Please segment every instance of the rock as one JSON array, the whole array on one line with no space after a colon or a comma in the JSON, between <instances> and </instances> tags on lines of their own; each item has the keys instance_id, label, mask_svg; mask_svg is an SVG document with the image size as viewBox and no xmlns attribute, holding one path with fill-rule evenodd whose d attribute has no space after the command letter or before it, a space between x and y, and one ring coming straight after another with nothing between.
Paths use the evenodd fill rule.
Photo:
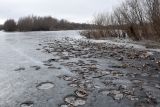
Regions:
<instances>
[{"instance_id":1,"label":"rock","mask_svg":"<svg viewBox=\"0 0 160 107\"><path fill-rule=\"evenodd\" d=\"M51 66L53 67L48 67L48 69L61 69L61 67L55 67Z\"/></svg>"},{"instance_id":2,"label":"rock","mask_svg":"<svg viewBox=\"0 0 160 107\"><path fill-rule=\"evenodd\" d=\"M42 50L39 48L35 49L38 50Z\"/></svg>"},{"instance_id":3,"label":"rock","mask_svg":"<svg viewBox=\"0 0 160 107\"><path fill-rule=\"evenodd\" d=\"M25 101L27 102L22 102L24 103L20 104L20 107L33 107L34 105L35 104L31 101Z\"/></svg>"},{"instance_id":4,"label":"rock","mask_svg":"<svg viewBox=\"0 0 160 107\"><path fill-rule=\"evenodd\" d=\"M85 105L86 101L82 99L78 98L79 99L76 99L74 106L80 106Z\"/></svg>"},{"instance_id":5,"label":"rock","mask_svg":"<svg viewBox=\"0 0 160 107\"><path fill-rule=\"evenodd\" d=\"M44 63L45 66L52 66L53 64L48 63Z\"/></svg>"},{"instance_id":6,"label":"rock","mask_svg":"<svg viewBox=\"0 0 160 107\"><path fill-rule=\"evenodd\" d=\"M91 64L93 65L89 66L89 70L92 70L90 71L97 69L96 65L95 64Z\"/></svg>"},{"instance_id":7,"label":"rock","mask_svg":"<svg viewBox=\"0 0 160 107\"><path fill-rule=\"evenodd\" d=\"M150 76L154 78L159 78L159 75L158 74L154 74Z\"/></svg>"},{"instance_id":8,"label":"rock","mask_svg":"<svg viewBox=\"0 0 160 107\"><path fill-rule=\"evenodd\" d=\"M160 66L160 61L158 61L155 63L159 65L157 66Z\"/></svg>"},{"instance_id":9,"label":"rock","mask_svg":"<svg viewBox=\"0 0 160 107\"><path fill-rule=\"evenodd\" d=\"M68 96L64 99L65 101L65 102L72 105L76 107L76 106L80 106L85 105L86 101L85 100L80 98L76 98L75 96Z\"/></svg>"},{"instance_id":10,"label":"rock","mask_svg":"<svg viewBox=\"0 0 160 107\"><path fill-rule=\"evenodd\" d=\"M134 101L138 101L140 99L135 96L129 95L128 95L126 96L129 100Z\"/></svg>"},{"instance_id":11,"label":"rock","mask_svg":"<svg viewBox=\"0 0 160 107\"><path fill-rule=\"evenodd\" d=\"M60 107L70 107L67 105L60 105Z\"/></svg>"},{"instance_id":12,"label":"rock","mask_svg":"<svg viewBox=\"0 0 160 107\"><path fill-rule=\"evenodd\" d=\"M75 91L75 93L78 97L82 97L82 98L87 96L87 91L82 89L79 89Z\"/></svg>"},{"instance_id":13,"label":"rock","mask_svg":"<svg viewBox=\"0 0 160 107\"><path fill-rule=\"evenodd\" d=\"M143 82L143 81L135 79L136 80L132 80L133 84L142 84Z\"/></svg>"},{"instance_id":14,"label":"rock","mask_svg":"<svg viewBox=\"0 0 160 107\"><path fill-rule=\"evenodd\" d=\"M111 73L108 71L101 71L101 74L104 75L109 75Z\"/></svg>"},{"instance_id":15,"label":"rock","mask_svg":"<svg viewBox=\"0 0 160 107\"><path fill-rule=\"evenodd\" d=\"M122 99L124 96L121 92L116 90L112 90L111 92L110 90L110 93L113 97L114 100L118 100L118 101Z\"/></svg>"},{"instance_id":16,"label":"rock","mask_svg":"<svg viewBox=\"0 0 160 107\"><path fill-rule=\"evenodd\" d=\"M49 63L53 62L57 62L59 60L57 59L50 59L46 62L51 62Z\"/></svg>"},{"instance_id":17,"label":"rock","mask_svg":"<svg viewBox=\"0 0 160 107\"><path fill-rule=\"evenodd\" d=\"M110 91L106 90L99 92L102 93L104 95L109 95L110 93Z\"/></svg>"},{"instance_id":18,"label":"rock","mask_svg":"<svg viewBox=\"0 0 160 107\"><path fill-rule=\"evenodd\" d=\"M119 90L122 90L127 89L127 86L125 85L120 85L119 88Z\"/></svg>"},{"instance_id":19,"label":"rock","mask_svg":"<svg viewBox=\"0 0 160 107\"><path fill-rule=\"evenodd\" d=\"M69 56L62 56L61 59L65 60L69 60Z\"/></svg>"},{"instance_id":20,"label":"rock","mask_svg":"<svg viewBox=\"0 0 160 107\"><path fill-rule=\"evenodd\" d=\"M14 70L15 71L21 71L26 69L23 67L21 67Z\"/></svg>"},{"instance_id":21,"label":"rock","mask_svg":"<svg viewBox=\"0 0 160 107\"><path fill-rule=\"evenodd\" d=\"M36 86L38 88L36 89L45 90L50 89L54 87L56 87L54 86L56 85L51 82L43 82L41 83Z\"/></svg>"},{"instance_id":22,"label":"rock","mask_svg":"<svg viewBox=\"0 0 160 107\"><path fill-rule=\"evenodd\" d=\"M33 69L38 70L42 68L39 66L31 66L31 68L35 68Z\"/></svg>"},{"instance_id":23,"label":"rock","mask_svg":"<svg viewBox=\"0 0 160 107\"><path fill-rule=\"evenodd\" d=\"M76 83L70 83L68 85L71 87L75 87L73 88L78 87L78 84Z\"/></svg>"},{"instance_id":24,"label":"rock","mask_svg":"<svg viewBox=\"0 0 160 107\"><path fill-rule=\"evenodd\" d=\"M73 79L73 77L65 75L64 74L63 79L66 81L72 81Z\"/></svg>"},{"instance_id":25,"label":"rock","mask_svg":"<svg viewBox=\"0 0 160 107\"><path fill-rule=\"evenodd\" d=\"M142 73L141 75L142 77L146 77L150 75L147 73Z\"/></svg>"},{"instance_id":26,"label":"rock","mask_svg":"<svg viewBox=\"0 0 160 107\"><path fill-rule=\"evenodd\" d=\"M127 64L123 64L122 63L121 68L127 68L129 66Z\"/></svg>"},{"instance_id":27,"label":"rock","mask_svg":"<svg viewBox=\"0 0 160 107\"><path fill-rule=\"evenodd\" d=\"M125 75L123 73L119 72L113 72L115 71L111 72L113 76L118 77L123 77Z\"/></svg>"},{"instance_id":28,"label":"rock","mask_svg":"<svg viewBox=\"0 0 160 107\"><path fill-rule=\"evenodd\" d=\"M118 61L123 61L124 59L125 58L122 57L118 58Z\"/></svg>"},{"instance_id":29,"label":"rock","mask_svg":"<svg viewBox=\"0 0 160 107\"><path fill-rule=\"evenodd\" d=\"M144 53L141 55L140 54L140 58L146 59L147 58L148 58L154 54L150 52L146 52Z\"/></svg>"},{"instance_id":30,"label":"rock","mask_svg":"<svg viewBox=\"0 0 160 107\"><path fill-rule=\"evenodd\" d=\"M129 66L126 64L123 64L119 65L113 65L109 67L116 68L127 68Z\"/></svg>"},{"instance_id":31,"label":"rock","mask_svg":"<svg viewBox=\"0 0 160 107\"><path fill-rule=\"evenodd\" d=\"M64 104L60 105L60 107L74 107L72 105L68 104Z\"/></svg>"},{"instance_id":32,"label":"rock","mask_svg":"<svg viewBox=\"0 0 160 107\"><path fill-rule=\"evenodd\" d=\"M112 90L111 93L115 95L118 94L122 93L121 92L116 90Z\"/></svg>"},{"instance_id":33,"label":"rock","mask_svg":"<svg viewBox=\"0 0 160 107\"><path fill-rule=\"evenodd\" d=\"M78 86L83 89L85 89L88 85L86 87L86 85L82 83L81 82Z\"/></svg>"},{"instance_id":34,"label":"rock","mask_svg":"<svg viewBox=\"0 0 160 107\"><path fill-rule=\"evenodd\" d=\"M119 93L120 94L115 94L114 97L114 99L119 101L119 100L123 99L123 94Z\"/></svg>"},{"instance_id":35,"label":"rock","mask_svg":"<svg viewBox=\"0 0 160 107\"><path fill-rule=\"evenodd\" d=\"M133 95L134 93L134 91L133 90L129 90L125 89L124 91L123 89L123 94L128 95Z\"/></svg>"},{"instance_id":36,"label":"rock","mask_svg":"<svg viewBox=\"0 0 160 107\"><path fill-rule=\"evenodd\" d=\"M160 85L158 84L156 84L155 87L159 89L160 89Z\"/></svg>"}]
</instances>

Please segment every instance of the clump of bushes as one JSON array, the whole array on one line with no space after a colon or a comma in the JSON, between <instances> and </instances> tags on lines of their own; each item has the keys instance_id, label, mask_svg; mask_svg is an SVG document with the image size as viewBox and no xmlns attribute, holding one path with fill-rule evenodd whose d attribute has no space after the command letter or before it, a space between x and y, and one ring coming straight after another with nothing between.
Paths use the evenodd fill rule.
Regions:
<instances>
[{"instance_id":1,"label":"clump of bushes","mask_svg":"<svg viewBox=\"0 0 160 107\"><path fill-rule=\"evenodd\" d=\"M16 31L17 27L16 22L12 19L7 20L4 24L3 30L4 29L6 31L11 32Z\"/></svg>"}]
</instances>

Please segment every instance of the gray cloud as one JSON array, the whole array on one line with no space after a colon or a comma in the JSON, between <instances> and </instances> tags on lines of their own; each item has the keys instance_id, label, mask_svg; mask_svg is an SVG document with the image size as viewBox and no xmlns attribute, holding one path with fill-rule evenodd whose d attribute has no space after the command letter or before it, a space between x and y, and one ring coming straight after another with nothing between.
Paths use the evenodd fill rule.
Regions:
<instances>
[{"instance_id":1,"label":"gray cloud","mask_svg":"<svg viewBox=\"0 0 160 107\"><path fill-rule=\"evenodd\" d=\"M93 14L100 12L112 11L112 7L116 7L122 0L0 0L0 23L9 18L12 18L17 19L20 17L24 16L31 15L48 16L50 15L51 16L59 18L64 18L70 21L79 22L86 22L92 19Z\"/></svg>"}]
</instances>

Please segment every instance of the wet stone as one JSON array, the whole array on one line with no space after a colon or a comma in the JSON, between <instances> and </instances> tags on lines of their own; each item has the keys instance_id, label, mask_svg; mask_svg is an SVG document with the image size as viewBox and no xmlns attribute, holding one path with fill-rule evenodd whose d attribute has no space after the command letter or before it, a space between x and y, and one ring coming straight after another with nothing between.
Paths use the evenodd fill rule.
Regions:
<instances>
[{"instance_id":1,"label":"wet stone","mask_svg":"<svg viewBox=\"0 0 160 107\"><path fill-rule=\"evenodd\" d=\"M36 86L38 88L36 89L45 90L50 89L54 87L55 85L51 82L45 82L41 83Z\"/></svg>"},{"instance_id":2,"label":"wet stone","mask_svg":"<svg viewBox=\"0 0 160 107\"><path fill-rule=\"evenodd\" d=\"M20 107L33 107L34 105L35 104L31 101L25 101L27 102L22 102L24 103L20 104Z\"/></svg>"}]
</instances>

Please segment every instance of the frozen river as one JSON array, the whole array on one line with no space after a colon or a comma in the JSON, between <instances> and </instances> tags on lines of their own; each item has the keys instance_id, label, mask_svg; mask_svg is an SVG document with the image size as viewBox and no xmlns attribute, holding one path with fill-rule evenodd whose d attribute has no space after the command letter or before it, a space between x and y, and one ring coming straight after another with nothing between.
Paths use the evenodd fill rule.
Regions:
<instances>
[{"instance_id":1,"label":"frozen river","mask_svg":"<svg viewBox=\"0 0 160 107\"><path fill-rule=\"evenodd\" d=\"M58 73L47 70L43 64L43 61L48 60L51 56L42 53L42 52L35 50L40 47L39 46L38 44L45 42L43 41L48 41L56 39L61 39L65 37L80 38L81 38L76 31L72 31L64 32L58 31L60 32L39 32L17 33L10 33L0 32L0 82L1 80L0 87L0 107L19 107L20 104L24 102L30 100L28 101L36 100L40 102L38 106L36 107L55 107L57 104L57 100L62 100L61 97L62 97L59 93L64 93L63 91L68 90L63 88L64 86L63 84L62 87L59 81L57 83L56 89L51 90L48 92L39 92L36 87L36 85L42 82L50 81L54 81L55 85L57 80L56 81L55 75L58 75L59 71ZM46 100L49 100L53 98L53 97L57 98L52 102L51 101L51 106L49 106L50 104L48 103L48 106L44 106L46 102ZM35 70L33 66L40 66L42 70ZM23 69L25 68L25 72L21 70L15 71L15 70L20 68ZM57 92L58 88L62 89L61 91ZM50 94L52 90L52 94L50 96Z\"/></svg>"}]
</instances>

